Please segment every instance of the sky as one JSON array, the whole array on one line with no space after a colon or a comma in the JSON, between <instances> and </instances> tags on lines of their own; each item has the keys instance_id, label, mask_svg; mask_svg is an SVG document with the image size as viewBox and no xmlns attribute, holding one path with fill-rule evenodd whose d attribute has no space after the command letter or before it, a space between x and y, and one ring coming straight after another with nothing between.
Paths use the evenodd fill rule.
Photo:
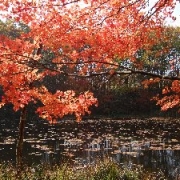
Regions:
<instances>
[{"instance_id":1,"label":"sky","mask_svg":"<svg viewBox=\"0 0 180 180\"><path fill-rule=\"evenodd\" d=\"M180 0L174 0L177 2L176 5L173 15L176 17L176 21L171 20L173 19L168 18L167 21L167 25L174 26L180 26ZM150 7L155 4L158 0L149 0L149 5Z\"/></svg>"},{"instance_id":2,"label":"sky","mask_svg":"<svg viewBox=\"0 0 180 180\"><path fill-rule=\"evenodd\" d=\"M180 1L179 1L176 7L174 14L175 15L177 19L175 23L175 25L180 26Z\"/></svg>"},{"instance_id":3,"label":"sky","mask_svg":"<svg viewBox=\"0 0 180 180\"><path fill-rule=\"evenodd\" d=\"M168 23L169 25L176 26L180 26L180 1L178 2L177 3L177 4L175 8L175 10L173 14L176 18L176 21L169 20Z\"/></svg>"}]
</instances>

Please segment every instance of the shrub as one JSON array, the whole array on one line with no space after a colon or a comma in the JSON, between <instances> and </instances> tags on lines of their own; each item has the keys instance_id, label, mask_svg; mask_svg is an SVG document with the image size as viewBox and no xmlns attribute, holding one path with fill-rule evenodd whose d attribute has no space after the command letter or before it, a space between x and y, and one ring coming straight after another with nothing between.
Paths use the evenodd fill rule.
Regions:
<instances>
[{"instance_id":1,"label":"shrub","mask_svg":"<svg viewBox=\"0 0 180 180\"><path fill-rule=\"evenodd\" d=\"M25 180L149 180L149 179L153 180L157 180L161 179L165 180L163 174L158 174L158 176L154 173L148 173L138 166L133 168L134 169L124 168L120 167L118 164L109 159L105 159L103 160L98 162L92 165L87 165L83 167L72 166L67 164L50 166L51 165L44 165L42 164L37 166L33 165L31 167L25 166L21 173L21 174L18 178L17 175L17 170L13 165L9 164L0 164L0 180L16 180L20 179Z\"/></svg>"}]
</instances>

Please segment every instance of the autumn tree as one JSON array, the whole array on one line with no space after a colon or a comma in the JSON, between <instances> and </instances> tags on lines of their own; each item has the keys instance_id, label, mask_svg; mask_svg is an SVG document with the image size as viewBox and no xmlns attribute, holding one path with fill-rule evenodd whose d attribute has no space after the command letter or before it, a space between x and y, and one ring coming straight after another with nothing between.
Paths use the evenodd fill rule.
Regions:
<instances>
[{"instance_id":1,"label":"autumn tree","mask_svg":"<svg viewBox=\"0 0 180 180\"><path fill-rule=\"evenodd\" d=\"M24 86L24 96L26 100L20 99L20 95L17 95L15 99L4 90L5 94L2 103L10 102L14 105L14 109L17 110L22 107L30 101L34 101L32 92L29 92L32 97L28 97L27 89L25 85L32 86L30 90L37 92L37 87L34 87L33 83L41 80L47 75L55 75L58 73L65 73L61 67L65 64L73 68L78 65L78 69L74 75L91 76L98 73L105 73L111 75L115 74L122 67L120 61L127 59L131 61L136 61L135 54L139 49L147 49L159 39L151 37L161 37L163 30L163 21L171 12L176 3L172 1L158 1L148 12L145 8L149 5L148 1L89 1L42 1L5 1L1 8L3 12L2 16L13 19L17 22L22 22L30 27L31 31L23 34L19 37L15 39L11 39L1 35L1 59L3 67L10 70L13 74L6 73L2 70L3 79L1 84L4 88L3 80L7 80L6 74L8 77L12 76L11 83L19 91L20 87ZM49 51L53 52L52 62L47 62L47 56L44 51ZM48 113L40 110L38 110L44 118L53 118ZM13 77L17 79L25 74L32 77L21 77L21 82L14 84ZM13 94L18 91L12 90ZM21 83L29 81L27 84ZM152 32L153 36L148 35ZM42 90L38 94L42 94ZM52 115L55 116L56 112Z\"/></svg>"}]
</instances>

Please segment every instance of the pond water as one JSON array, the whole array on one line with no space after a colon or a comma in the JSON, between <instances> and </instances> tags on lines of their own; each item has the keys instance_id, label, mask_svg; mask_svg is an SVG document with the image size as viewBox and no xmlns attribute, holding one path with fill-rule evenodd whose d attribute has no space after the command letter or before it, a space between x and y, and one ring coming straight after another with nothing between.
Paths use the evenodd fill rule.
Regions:
<instances>
[{"instance_id":1,"label":"pond water","mask_svg":"<svg viewBox=\"0 0 180 180\"><path fill-rule=\"evenodd\" d=\"M136 119L128 120L111 120L108 119L104 120L85 120L79 123L77 123L72 120L65 120L53 125L48 124L48 122L40 120L33 120L27 123L25 128L24 149L24 160L28 165L39 163L55 163L60 164L67 159L78 166L83 166L89 163L93 163L96 158L101 158L106 156L110 157L122 165L130 167L136 164L143 165L146 170L159 172L160 171L166 172L167 177L172 179L180 174L180 120L165 120L155 119L147 120L149 119L140 120ZM0 162L10 162L15 163L16 145L16 139L18 135L18 121L0 120Z\"/></svg>"}]
</instances>

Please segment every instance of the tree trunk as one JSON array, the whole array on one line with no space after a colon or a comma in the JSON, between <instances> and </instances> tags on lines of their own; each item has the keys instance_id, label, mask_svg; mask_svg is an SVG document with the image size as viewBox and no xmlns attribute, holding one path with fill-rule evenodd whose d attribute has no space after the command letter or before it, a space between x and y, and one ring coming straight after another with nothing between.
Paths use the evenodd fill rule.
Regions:
<instances>
[{"instance_id":1,"label":"tree trunk","mask_svg":"<svg viewBox=\"0 0 180 180\"><path fill-rule=\"evenodd\" d=\"M25 106L21 111L19 126L19 134L17 142L16 151L16 159L17 175L19 176L21 172L23 165L22 167L23 163L22 159L23 151L23 147L24 131L25 127L26 115L27 108Z\"/></svg>"}]
</instances>

